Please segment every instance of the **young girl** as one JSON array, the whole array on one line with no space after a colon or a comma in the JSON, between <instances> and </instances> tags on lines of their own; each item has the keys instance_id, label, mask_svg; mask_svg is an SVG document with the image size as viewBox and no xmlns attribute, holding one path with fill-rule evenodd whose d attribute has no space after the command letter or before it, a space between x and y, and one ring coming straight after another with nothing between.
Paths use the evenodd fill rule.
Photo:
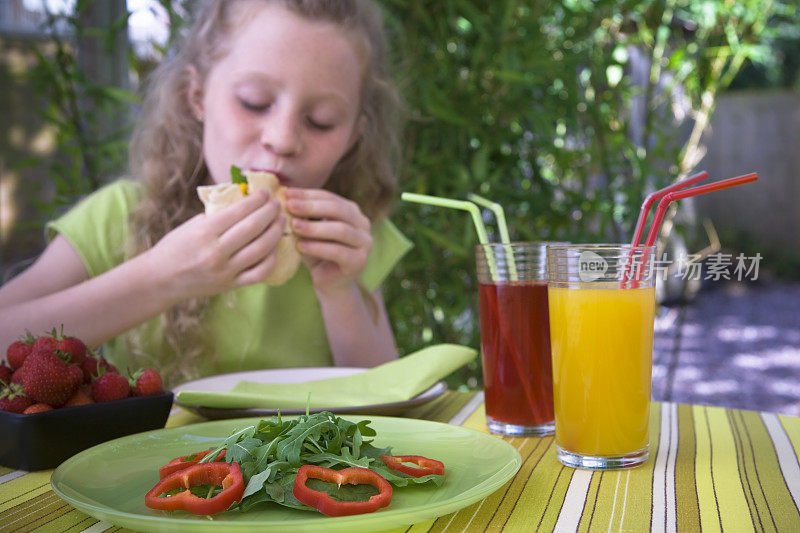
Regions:
<instances>
[{"instance_id":1,"label":"young girl","mask_svg":"<svg viewBox=\"0 0 800 533\"><path fill-rule=\"evenodd\" d=\"M385 217L397 188L392 166L397 140L394 124L396 97L385 66L385 42L379 10L367 0L212 0L201 13L181 50L153 73L130 151L130 178L107 185L47 226L49 244L35 264L0 289L0 346L7 346L27 329L37 334L59 325L91 346L105 345L105 356L121 368L155 365L170 384L208 374L261 368L329 365L372 366L398 357L379 285L410 245ZM282 287L259 283L270 275L275 263L275 246L287 223L276 199L255 193L213 215L205 215L195 189L200 185L231 182L230 167L274 172L288 189L286 207L305 265Z\"/></svg>"}]
</instances>

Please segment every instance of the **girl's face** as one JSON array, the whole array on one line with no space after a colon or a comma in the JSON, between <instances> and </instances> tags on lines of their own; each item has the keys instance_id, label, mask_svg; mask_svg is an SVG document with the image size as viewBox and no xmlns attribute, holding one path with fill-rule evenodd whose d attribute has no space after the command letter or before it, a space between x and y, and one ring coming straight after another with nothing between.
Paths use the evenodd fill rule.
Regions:
<instances>
[{"instance_id":1,"label":"girl's face","mask_svg":"<svg viewBox=\"0 0 800 533\"><path fill-rule=\"evenodd\" d=\"M307 188L320 188L325 184L334 167L357 140L361 127L359 104L363 63L353 43L342 29L331 23L307 20L280 6L268 4L258 9L251 8L241 27L232 34L229 54L212 67L203 86L195 79L189 90L190 105L204 121L203 150L206 164L214 183L230 182L230 166L275 172L283 185Z\"/></svg>"}]
</instances>

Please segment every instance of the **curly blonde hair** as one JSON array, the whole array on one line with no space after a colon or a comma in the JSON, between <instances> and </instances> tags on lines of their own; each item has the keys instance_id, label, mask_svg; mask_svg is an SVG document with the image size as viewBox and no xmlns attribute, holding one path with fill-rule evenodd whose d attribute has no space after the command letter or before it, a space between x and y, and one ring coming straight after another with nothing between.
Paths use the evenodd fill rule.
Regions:
<instances>
[{"instance_id":1,"label":"curly blonde hair","mask_svg":"<svg viewBox=\"0 0 800 533\"><path fill-rule=\"evenodd\" d=\"M160 64L148 80L143 106L130 146L130 175L143 185L143 199L132 215L132 228L129 252L134 255L150 248L171 230L203 210L195 188L209 180L202 149L202 124L195 116L189 104L190 70L195 69L202 84L216 63L227 54L232 34L245 22L252 11L268 3L276 3L310 20L332 22L339 25L353 39L354 47L365 59L360 111L366 125L359 140L334 168L325 188L356 202L367 216L374 221L386 216L397 189L396 167L398 162L398 96L388 71L387 44L380 10L369 0L211 0L204 6L177 53ZM153 365L160 369L167 384L197 377L213 368L214 355L204 351L202 320L208 298L184 301L161 315L160 320L168 350L164 353L148 354L143 350L144 326L131 331L126 339L133 363Z\"/></svg>"}]
</instances>

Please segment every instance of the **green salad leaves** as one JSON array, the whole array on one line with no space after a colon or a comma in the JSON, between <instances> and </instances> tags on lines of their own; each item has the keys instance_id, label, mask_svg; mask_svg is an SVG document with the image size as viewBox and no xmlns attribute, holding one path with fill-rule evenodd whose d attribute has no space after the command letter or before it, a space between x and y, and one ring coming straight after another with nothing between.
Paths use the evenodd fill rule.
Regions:
<instances>
[{"instance_id":1,"label":"green salad leaves","mask_svg":"<svg viewBox=\"0 0 800 533\"><path fill-rule=\"evenodd\" d=\"M278 416L262 420L227 437L219 447L204 457L201 462L211 462L225 449L225 461L239 463L245 482L245 492L238 509L245 511L263 502L272 502L297 509L314 510L298 501L291 493L298 470L304 463L337 469L355 466L372 469L397 488L430 481L439 486L445 481L443 475L429 475L414 477L389 469L379 455L391 455L391 447L379 448L372 445L372 439L377 433L369 426L370 420L351 422L326 411L288 419ZM314 489L326 491L333 497L342 501L357 501L369 498L371 487L338 487L332 483L317 481Z\"/></svg>"},{"instance_id":2,"label":"green salad leaves","mask_svg":"<svg viewBox=\"0 0 800 533\"><path fill-rule=\"evenodd\" d=\"M248 184L247 179L242 172L240 168L234 165L231 165L230 170L232 183L239 184L243 183Z\"/></svg>"}]
</instances>

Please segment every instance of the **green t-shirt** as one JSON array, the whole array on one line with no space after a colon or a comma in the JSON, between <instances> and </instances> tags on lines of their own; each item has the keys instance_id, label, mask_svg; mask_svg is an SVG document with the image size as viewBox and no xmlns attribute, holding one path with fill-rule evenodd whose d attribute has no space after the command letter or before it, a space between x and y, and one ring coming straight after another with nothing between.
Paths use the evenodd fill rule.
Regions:
<instances>
[{"instance_id":1,"label":"green t-shirt","mask_svg":"<svg viewBox=\"0 0 800 533\"><path fill-rule=\"evenodd\" d=\"M259 284L244 287L212 297L205 316L210 353L216 354L216 367L205 369L203 373L223 373L256 369L332 365L332 360L321 312L308 269L302 264L295 276L283 285L277 287ZM84 199L63 216L49 223L45 230L49 241L59 233L68 240L80 256L90 276L95 277L126 261L125 246L129 231L129 215L140 199L142 192L138 183L130 180L119 180L104 187ZM374 243L361 278L363 284L370 292L377 288L404 254L411 248L411 244L390 221L383 220L372 225L372 234ZM160 318L156 317L145 325L145 348L149 354L168 349L161 333ZM124 341L120 337L110 340L105 349L106 357L114 364L127 368L130 354L126 353Z\"/></svg>"}]
</instances>

